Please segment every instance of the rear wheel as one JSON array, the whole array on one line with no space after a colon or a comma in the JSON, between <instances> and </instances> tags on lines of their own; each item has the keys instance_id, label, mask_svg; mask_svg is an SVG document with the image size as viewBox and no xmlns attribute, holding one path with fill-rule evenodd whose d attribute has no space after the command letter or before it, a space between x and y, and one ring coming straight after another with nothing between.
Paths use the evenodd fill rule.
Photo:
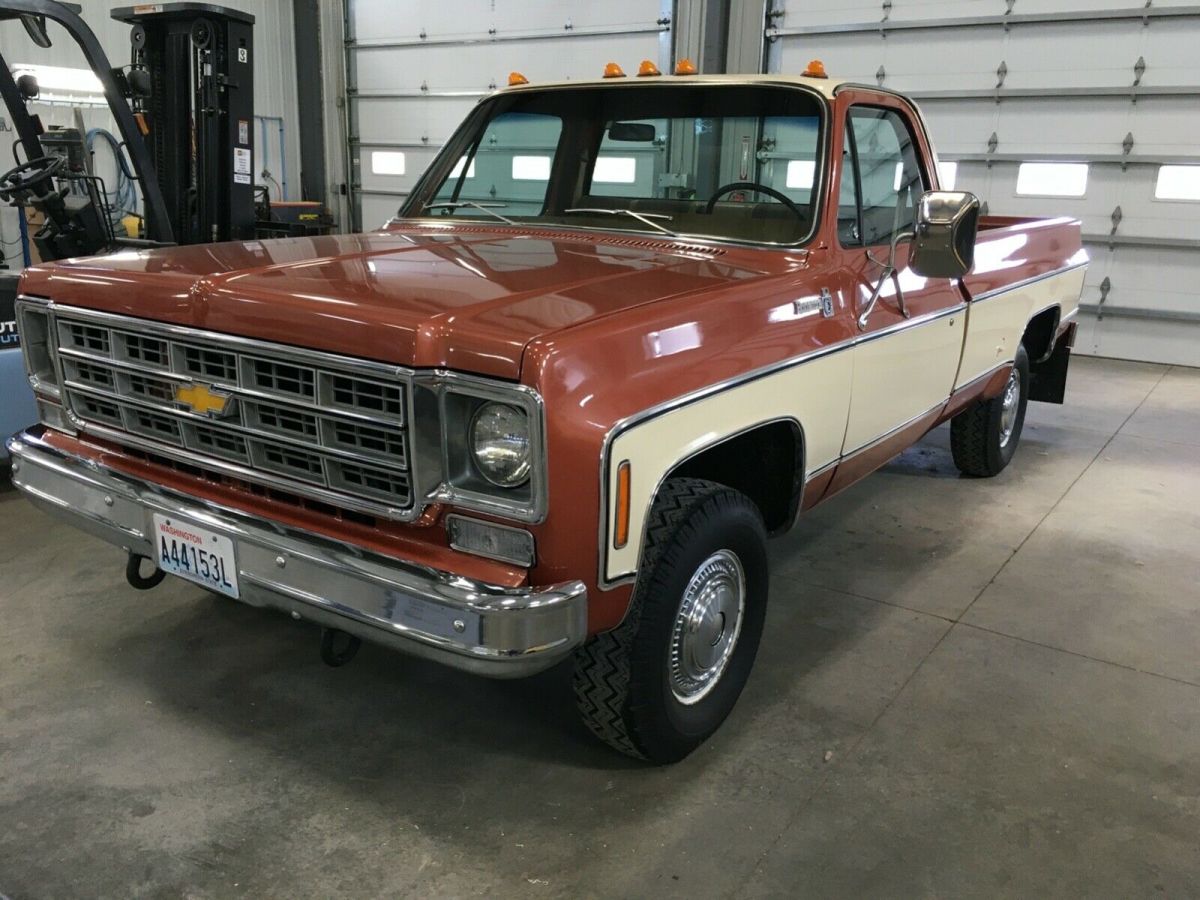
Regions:
<instances>
[{"instance_id":1,"label":"rear wheel","mask_svg":"<svg viewBox=\"0 0 1200 900\"><path fill-rule=\"evenodd\" d=\"M1021 436L1028 398L1030 378L1028 357L1024 348L1020 344L1006 385L999 396L976 404L958 414L951 422L951 448L955 464L963 474L978 477L990 477L996 475L1006 467L1014 455Z\"/></svg>"},{"instance_id":2,"label":"rear wheel","mask_svg":"<svg viewBox=\"0 0 1200 900\"><path fill-rule=\"evenodd\" d=\"M670 479L663 486L651 512L638 580L627 617L617 629L591 639L576 654L574 680L577 705L586 724L597 736L625 754L666 764L684 758L715 731L733 708L749 676L761 636L767 596L768 571L765 547L765 528L758 508L743 494L721 485L697 479Z\"/></svg>"}]
</instances>

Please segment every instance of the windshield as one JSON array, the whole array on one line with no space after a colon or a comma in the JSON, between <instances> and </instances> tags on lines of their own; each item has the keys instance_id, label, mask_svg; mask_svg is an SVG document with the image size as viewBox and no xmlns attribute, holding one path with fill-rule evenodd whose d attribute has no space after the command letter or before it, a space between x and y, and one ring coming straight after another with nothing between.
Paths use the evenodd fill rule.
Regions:
<instances>
[{"instance_id":1,"label":"windshield","mask_svg":"<svg viewBox=\"0 0 1200 900\"><path fill-rule=\"evenodd\" d=\"M453 137L401 212L401 216L538 225L605 228L772 243L796 243L808 237L815 221L815 175L821 171L821 100L806 92L788 87L702 84L641 85L564 88L503 94L481 105Z\"/></svg>"}]
</instances>

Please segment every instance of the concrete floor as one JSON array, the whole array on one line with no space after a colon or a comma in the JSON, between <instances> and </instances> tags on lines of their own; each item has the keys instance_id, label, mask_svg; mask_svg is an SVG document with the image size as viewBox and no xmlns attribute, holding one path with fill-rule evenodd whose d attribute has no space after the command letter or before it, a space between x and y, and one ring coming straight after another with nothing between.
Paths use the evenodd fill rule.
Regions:
<instances>
[{"instance_id":1,"label":"concrete floor","mask_svg":"<svg viewBox=\"0 0 1200 900\"><path fill-rule=\"evenodd\" d=\"M1022 446L1010 470L990 482L957 478L942 428L877 474L813 514L772 547L775 576L768 625L756 670L738 707L719 735L681 765L659 770L636 765L595 744L576 722L562 671L515 684L480 681L368 646L346 670L320 664L314 627L212 597L175 580L146 595L125 586L119 553L42 517L10 491L0 494L0 891L13 897L650 896L1200 896L1200 371L1078 358L1065 407L1031 405Z\"/></svg>"}]
</instances>

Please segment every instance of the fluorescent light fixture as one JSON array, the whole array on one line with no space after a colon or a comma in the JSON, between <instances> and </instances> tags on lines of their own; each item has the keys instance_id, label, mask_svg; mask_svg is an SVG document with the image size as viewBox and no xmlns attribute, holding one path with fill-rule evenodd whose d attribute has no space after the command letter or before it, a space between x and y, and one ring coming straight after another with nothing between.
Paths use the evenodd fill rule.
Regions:
<instances>
[{"instance_id":1,"label":"fluorescent light fixture","mask_svg":"<svg viewBox=\"0 0 1200 900\"><path fill-rule=\"evenodd\" d=\"M371 168L373 174L386 175L404 175L406 171L406 164L405 153L400 151L372 151L371 158Z\"/></svg>"},{"instance_id":2,"label":"fluorescent light fixture","mask_svg":"<svg viewBox=\"0 0 1200 900\"><path fill-rule=\"evenodd\" d=\"M1164 165L1159 167L1155 190L1155 198L1161 200L1200 201L1200 165Z\"/></svg>"},{"instance_id":3,"label":"fluorescent light fixture","mask_svg":"<svg viewBox=\"0 0 1200 900\"><path fill-rule=\"evenodd\" d=\"M551 156L519 156L512 157L512 168L511 172L513 180L548 181L550 176Z\"/></svg>"},{"instance_id":4,"label":"fluorescent light fixture","mask_svg":"<svg viewBox=\"0 0 1200 900\"><path fill-rule=\"evenodd\" d=\"M1028 162L1020 164L1015 194L1027 196L1066 197L1082 197L1086 192L1088 173L1088 165L1084 163L1049 163Z\"/></svg>"},{"instance_id":5,"label":"fluorescent light fixture","mask_svg":"<svg viewBox=\"0 0 1200 900\"><path fill-rule=\"evenodd\" d=\"M100 81L90 69L75 68L37 64L17 63L10 66L14 79L27 74L37 79L40 94L47 94L47 100L64 95L92 97L103 100L104 90Z\"/></svg>"},{"instance_id":6,"label":"fluorescent light fixture","mask_svg":"<svg viewBox=\"0 0 1200 900\"><path fill-rule=\"evenodd\" d=\"M630 184L636 181L636 157L598 156L593 172L593 183L615 183Z\"/></svg>"},{"instance_id":7,"label":"fluorescent light fixture","mask_svg":"<svg viewBox=\"0 0 1200 900\"><path fill-rule=\"evenodd\" d=\"M951 191L955 189L958 164L953 161L939 161L937 165L940 187L943 190Z\"/></svg>"},{"instance_id":8,"label":"fluorescent light fixture","mask_svg":"<svg viewBox=\"0 0 1200 900\"><path fill-rule=\"evenodd\" d=\"M785 187L791 189L807 189L813 186L815 174L815 160L790 160L787 165Z\"/></svg>"},{"instance_id":9,"label":"fluorescent light fixture","mask_svg":"<svg viewBox=\"0 0 1200 900\"><path fill-rule=\"evenodd\" d=\"M462 175L464 164L467 161L465 156L459 159L451 171L449 177L453 178L457 178ZM466 173L466 178L470 179L475 177L475 160L472 159Z\"/></svg>"}]
</instances>

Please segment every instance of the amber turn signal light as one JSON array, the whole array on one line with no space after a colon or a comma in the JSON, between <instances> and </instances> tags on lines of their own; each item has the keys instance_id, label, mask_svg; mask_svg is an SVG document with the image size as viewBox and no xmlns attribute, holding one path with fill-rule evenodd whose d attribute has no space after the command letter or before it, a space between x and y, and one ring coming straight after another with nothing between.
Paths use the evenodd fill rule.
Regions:
<instances>
[{"instance_id":1,"label":"amber turn signal light","mask_svg":"<svg viewBox=\"0 0 1200 900\"><path fill-rule=\"evenodd\" d=\"M637 75L638 77L659 76L662 74L656 65L649 59L645 59L640 63Z\"/></svg>"},{"instance_id":2,"label":"amber turn signal light","mask_svg":"<svg viewBox=\"0 0 1200 900\"><path fill-rule=\"evenodd\" d=\"M824 65L820 59L815 59L810 61L807 67L802 74L804 77L823 78L828 78Z\"/></svg>"},{"instance_id":3,"label":"amber turn signal light","mask_svg":"<svg viewBox=\"0 0 1200 900\"><path fill-rule=\"evenodd\" d=\"M630 463L626 460L619 465L617 473L616 500L616 517L614 533L614 547L619 550L627 545L629 535L630 515L631 470Z\"/></svg>"},{"instance_id":4,"label":"amber turn signal light","mask_svg":"<svg viewBox=\"0 0 1200 900\"><path fill-rule=\"evenodd\" d=\"M678 61L674 70L674 75L692 75L697 74L697 66L689 59L685 58Z\"/></svg>"},{"instance_id":5,"label":"amber turn signal light","mask_svg":"<svg viewBox=\"0 0 1200 900\"><path fill-rule=\"evenodd\" d=\"M624 72L616 62L610 62L605 65L603 76L605 78L615 78L626 77Z\"/></svg>"},{"instance_id":6,"label":"amber turn signal light","mask_svg":"<svg viewBox=\"0 0 1200 900\"><path fill-rule=\"evenodd\" d=\"M508 86L514 86L528 84L529 82L527 78L520 72L512 71L508 77Z\"/></svg>"}]
</instances>

